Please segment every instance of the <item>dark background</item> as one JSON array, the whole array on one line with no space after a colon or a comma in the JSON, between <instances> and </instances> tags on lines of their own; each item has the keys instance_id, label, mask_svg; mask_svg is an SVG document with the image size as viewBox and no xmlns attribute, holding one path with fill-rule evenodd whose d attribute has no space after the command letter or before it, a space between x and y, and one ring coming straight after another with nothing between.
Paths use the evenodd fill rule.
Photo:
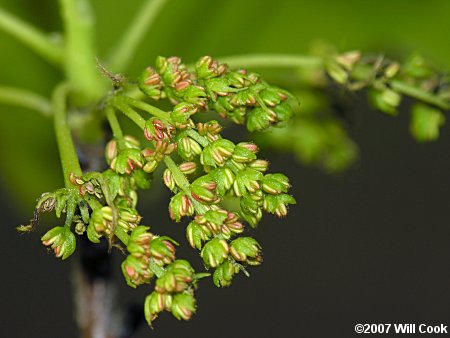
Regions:
<instances>
[{"instance_id":1,"label":"dark background","mask_svg":"<svg viewBox=\"0 0 450 338\"><path fill-rule=\"evenodd\" d=\"M416 143L407 133L409 101L403 104L398 118L388 117L369 108L362 97L357 97L355 105L349 107L354 117L349 132L361 148L360 160L348 171L339 175L328 175L298 163L292 155L262 152L261 157L271 160L271 172L284 172L291 178L293 194L299 202L283 221L265 215L257 231L250 231L264 247L264 265L250 270L252 278L238 277L230 288L217 290L209 279L202 282L197 292L198 312L189 323L179 322L168 314L161 315L152 332L143 325L136 337L351 337L356 323L421 323L450 325L449 219L450 183L448 178L450 134L446 125L438 142L425 145ZM304 52L315 38L325 39L343 50L358 48L368 51L382 51L401 58L414 51L424 53L439 67L449 69L450 46L446 41L450 31L449 1L347 1L343 5L328 0L316 4L298 1L228 1L218 2L173 0L169 5L138 56L131 73L136 72L158 53L180 55L192 60L205 53L223 55L241 52ZM2 269L0 319L1 337L77 337L71 294L71 269L78 257L62 263L47 253L40 243L38 234L19 236L13 228L31 218L33 201L41 192L54 189L62 183L50 122L31 112L2 106L0 127L1 207L0 265ZM58 78L58 74L9 37L0 32L0 83L24 86L47 95ZM138 6L138 2L105 1L94 1L100 27L100 49L105 51ZM154 231L167 233L184 243L183 226L170 222L166 212L169 194L152 199L151 191L141 197L140 207L144 220ZM0 4L50 31L60 27L55 1L12 1L0 0ZM123 301L142 301L150 289L145 286L136 291L126 287L119 269L121 257L117 254L116 276ZM195 252L185 245L177 252L184 257L195 257ZM161 182L154 182L154 191L162 190Z\"/></svg>"}]
</instances>

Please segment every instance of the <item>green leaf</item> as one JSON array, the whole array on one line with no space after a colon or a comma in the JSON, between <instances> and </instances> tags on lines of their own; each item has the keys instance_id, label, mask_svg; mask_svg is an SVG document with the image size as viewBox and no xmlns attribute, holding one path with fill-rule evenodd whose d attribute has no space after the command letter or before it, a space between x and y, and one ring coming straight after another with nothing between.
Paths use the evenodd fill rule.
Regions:
<instances>
[{"instance_id":1,"label":"green leaf","mask_svg":"<svg viewBox=\"0 0 450 338\"><path fill-rule=\"evenodd\" d=\"M439 136L439 129L445 122L445 117L443 113L439 110L433 107L428 106L423 104L417 104L413 106L411 113L410 131L416 140L420 142L427 142L436 140Z\"/></svg>"}]
</instances>

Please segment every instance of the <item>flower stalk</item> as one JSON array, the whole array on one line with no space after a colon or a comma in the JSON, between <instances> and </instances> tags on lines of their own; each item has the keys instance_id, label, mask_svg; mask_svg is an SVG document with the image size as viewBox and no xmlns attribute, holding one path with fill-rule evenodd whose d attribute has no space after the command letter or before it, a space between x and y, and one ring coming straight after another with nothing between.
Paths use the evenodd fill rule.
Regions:
<instances>
[{"instance_id":1,"label":"flower stalk","mask_svg":"<svg viewBox=\"0 0 450 338\"><path fill-rule=\"evenodd\" d=\"M82 173L72 138L70 128L67 119L67 104L66 102L70 87L68 83L63 83L57 86L53 94L52 102L52 106L54 117L54 128L57 141L64 178L65 186L67 188L72 188L73 186L69 179L71 173L81 177Z\"/></svg>"}]
</instances>

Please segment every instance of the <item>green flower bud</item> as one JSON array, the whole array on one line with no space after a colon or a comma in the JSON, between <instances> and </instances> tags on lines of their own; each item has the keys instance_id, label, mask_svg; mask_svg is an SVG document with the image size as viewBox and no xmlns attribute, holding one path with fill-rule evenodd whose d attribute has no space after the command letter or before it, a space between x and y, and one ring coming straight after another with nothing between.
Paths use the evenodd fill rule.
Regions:
<instances>
[{"instance_id":1,"label":"green flower bud","mask_svg":"<svg viewBox=\"0 0 450 338\"><path fill-rule=\"evenodd\" d=\"M214 238L205 244L201 252L201 256L204 262L207 267L216 267L222 263L228 256L229 247L227 242L224 239Z\"/></svg>"},{"instance_id":2,"label":"green flower bud","mask_svg":"<svg viewBox=\"0 0 450 338\"><path fill-rule=\"evenodd\" d=\"M250 81L248 80L247 73L245 70L241 70L237 71L230 71L230 72L226 74L226 76L231 86L235 87L236 88L242 88L251 85Z\"/></svg>"},{"instance_id":3,"label":"green flower bud","mask_svg":"<svg viewBox=\"0 0 450 338\"><path fill-rule=\"evenodd\" d=\"M201 186L195 185L191 185L190 189L192 197L199 202L205 204L213 204L218 202L219 200L218 196L212 191L208 189Z\"/></svg>"},{"instance_id":4,"label":"green flower bud","mask_svg":"<svg viewBox=\"0 0 450 338\"><path fill-rule=\"evenodd\" d=\"M439 136L439 129L445 122L445 115L439 110L435 108L422 104L415 104L412 109L411 114L410 130L411 134L415 137L415 139L421 142L427 142L436 140Z\"/></svg>"},{"instance_id":5,"label":"green flower bud","mask_svg":"<svg viewBox=\"0 0 450 338\"><path fill-rule=\"evenodd\" d=\"M296 204L295 198L287 194L281 194L277 195L265 195L264 200L263 206L266 211L273 214L277 215L278 217L282 217L287 215L287 206L290 204Z\"/></svg>"},{"instance_id":6,"label":"green flower bud","mask_svg":"<svg viewBox=\"0 0 450 338\"><path fill-rule=\"evenodd\" d=\"M202 149L200 145L194 140L189 137L182 137L178 140L177 144L178 144L177 150L179 154L183 159L187 160L191 160L195 157L194 156L198 155L202 153Z\"/></svg>"},{"instance_id":7,"label":"green flower bud","mask_svg":"<svg viewBox=\"0 0 450 338\"><path fill-rule=\"evenodd\" d=\"M162 121L154 117L152 117L145 122L144 133L145 138L150 141L156 140L157 141L163 141L161 140L168 141L171 137L171 133L175 130L173 126L168 124L163 123Z\"/></svg>"},{"instance_id":8,"label":"green flower bud","mask_svg":"<svg viewBox=\"0 0 450 338\"><path fill-rule=\"evenodd\" d=\"M147 323L151 326L153 321L157 318L158 314L164 310L170 310L172 306L172 301L173 297L169 294L164 294L154 291L146 297L144 305L144 312Z\"/></svg>"},{"instance_id":9,"label":"green flower bud","mask_svg":"<svg viewBox=\"0 0 450 338\"><path fill-rule=\"evenodd\" d=\"M112 140L108 142L105 148L105 159L108 165L110 165L113 160L117 157L118 149L117 142L116 140Z\"/></svg>"},{"instance_id":10,"label":"green flower bud","mask_svg":"<svg viewBox=\"0 0 450 338\"><path fill-rule=\"evenodd\" d=\"M227 218L227 214L228 215L226 211L222 209L217 209L219 210L209 210L201 217L199 218L201 219L200 223L206 222L219 226L224 223Z\"/></svg>"},{"instance_id":11,"label":"green flower bud","mask_svg":"<svg viewBox=\"0 0 450 338\"><path fill-rule=\"evenodd\" d=\"M138 213L136 209L125 207L127 208L122 207L117 210L120 212L118 213L119 219L129 223L134 223L136 224L140 222L142 218Z\"/></svg>"},{"instance_id":12,"label":"green flower bud","mask_svg":"<svg viewBox=\"0 0 450 338\"><path fill-rule=\"evenodd\" d=\"M76 246L76 241L75 236L68 227L55 227L50 230L41 238L42 242L45 246L49 246L54 250L55 256L64 260L71 256L75 250Z\"/></svg>"},{"instance_id":13,"label":"green flower bud","mask_svg":"<svg viewBox=\"0 0 450 338\"><path fill-rule=\"evenodd\" d=\"M167 86L172 86L179 81L182 80L182 75L180 71L183 71L185 68L185 66L181 64L181 59L177 57L166 58L159 56L156 60L156 68L158 73L162 75L162 79Z\"/></svg>"},{"instance_id":14,"label":"green flower bud","mask_svg":"<svg viewBox=\"0 0 450 338\"><path fill-rule=\"evenodd\" d=\"M233 186L235 194L238 196L242 196L248 193L252 194L259 190L260 186L259 182L263 177L262 173L253 169L248 168L237 172L236 179Z\"/></svg>"},{"instance_id":15,"label":"green flower bud","mask_svg":"<svg viewBox=\"0 0 450 338\"><path fill-rule=\"evenodd\" d=\"M345 68L346 70L351 71L355 65L361 58L362 56L360 51L350 51L343 54L339 55L335 57L336 62Z\"/></svg>"},{"instance_id":16,"label":"green flower bud","mask_svg":"<svg viewBox=\"0 0 450 338\"><path fill-rule=\"evenodd\" d=\"M268 169L269 163L268 161L259 159L257 159L253 161L249 163L248 162L248 167L255 170L262 172L264 172Z\"/></svg>"},{"instance_id":17,"label":"green flower bud","mask_svg":"<svg viewBox=\"0 0 450 338\"><path fill-rule=\"evenodd\" d=\"M167 168L164 172L163 177L164 184L173 192L176 186L175 180L174 180L172 172L168 169Z\"/></svg>"},{"instance_id":18,"label":"green flower bud","mask_svg":"<svg viewBox=\"0 0 450 338\"><path fill-rule=\"evenodd\" d=\"M198 133L203 136L205 136L209 137L218 135L222 131L222 127L217 121L213 120L210 121L205 123L198 123L197 126Z\"/></svg>"},{"instance_id":19,"label":"green flower bud","mask_svg":"<svg viewBox=\"0 0 450 338\"><path fill-rule=\"evenodd\" d=\"M156 160L157 156L156 150L148 148L144 148L141 152L141 154L146 161L152 161Z\"/></svg>"},{"instance_id":20,"label":"green flower bud","mask_svg":"<svg viewBox=\"0 0 450 338\"><path fill-rule=\"evenodd\" d=\"M255 228L258 224L262 217L262 213L261 209L258 209L258 212L255 214L246 212L242 210L239 213L240 216L253 228Z\"/></svg>"},{"instance_id":21,"label":"green flower bud","mask_svg":"<svg viewBox=\"0 0 450 338\"><path fill-rule=\"evenodd\" d=\"M182 173L186 175L194 173L196 170L197 165L196 164L195 162L186 162L179 165L179 168Z\"/></svg>"},{"instance_id":22,"label":"green flower bud","mask_svg":"<svg viewBox=\"0 0 450 338\"><path fill-rule=\"evenodd\" d=\"M162 265L171 263L175 258L175 249L174 244L178 246L178 243L172 239L166 236L158 237L153 239L150 243L150 252L155 261L158 265Z\"/></svg>"},{"instance_id":23,"label":"green flower bud","mask_svg":"<svg viewBox=\"0 0 450 338\"><path fill-rule=\"evenodd\" d=\"M111 162L110 167L118 173L121 174L130 174L136 168L142 168L144 163L140 151L137 149L129 148L121 151L115 159Z\"/></svg>"},{"instance_id":24,"label":"green flower bud","mask_svg":"<svg viewBox=\"0 0 450 338\"><path fill-rule=\"evenodd\" d=\"M129 254L126 259L121 263L122 272L126 282L130 287L135 288L140 285L144 284L148 284L153 276L149 268L148 260L143 260L133 256Z\"/></svg>"},{"instance_id":25,"label":"green flower bud","mask_svg":"<svg viewBox=\"0 0 450 338\"><path fill-rule=\"evenodd\" d=\"M177 282L174 274L168 271L166 271L161 277L157 279L156 283L155 288L156 291L162 293L171 293L177 290ZM182 291L183 289L179 290Z\"/></svg>"},{"instance_id":26,"label":"green flower bud","mask_svg":"<svg viewBox=\"0 0 450 338\"><path fill-rule=\"evenodd\" d=\"M76 223L75 228L75 233L78 235L83 235L86 230L86 224L81 221L80 221Z\"/></svg>"},{"instance_id":27,"label":"green flower bud","mask_svg":"<svg viewBox=\"0 0 450 338\"><path fill-rule=\"evenodd\" d=\"M192 282L194 270L188 262L184 260L177 260L172 263L166 267L166 270L162 276L157 280L155 288L158 292L165 293L180 292L184 291L187 287L187 283Z\"/></svg>"},{"instance_id":28,"label":"green flower bud","mask_svg":"<svg viewBox=\"0 0 450 338\"><path fill-rule=\"evenodd\" d=\"M145 257L150 259L150 242L153 238L153 235L148 231L150 227L142 226L138 226L132 230L128 243L127 248L128 252L135 257L140 258Z\"/></svg>"},{"instance_id":29,"label":"green flower bud","mask_svg":"<svg viewBox=\"0 0 450 338\"><path fill-rule=\"evenodd\" d=\"M173 296L172 306L171 309L173 316L179 320L183 319L184 320L189 320L193 314L196 310L196 303L195 299L191 294L187 293L180 293L182 294L177 294Z\"/></svg>"},{"instance_id":30,"label":"green flower bud","mask_svg":"<svg viewBox=\"0 0 450 338\"><path fill-rule=\"evenodd\" d=\"M193 221L188 224L188 225L186 229L186 236L188 240L188 241L193 248L198 248L196 249L201 250L202 246L202 241L205 241L211 238L211 232L206 228L194 221Z\"/></svg>"},{"instance_id":31,"label":"green flower bud","mask_svg":"<svg viewBox=\"0 0 450 338\"><path fill-rule=\"evenodd\" d=\"M216 194L217 185L211 176L207 174L202 176L198 178L191 184L190 188L192 197L198 201L202 203L211 204L216 203L220 200Z\"/></svg>"},{"instance_id":32,"label":"green flower bud","mask_svg":"<svg viewBox=\"0 0 450 338\"><path fill-rule=\"evenodd\" d=\"M400 68L400 64L396 62L392 62L394 63L389 64L386 68L384 72L385 76L388 78L392 78L396 76Z\"/></svg>"},{"instance_id":33,"label":"green flower bud","mask_svg":"<svg viewBox=\"0 0 450 338\"><path fill-rule=\"evenodd\" d=\"M177 222L179 222L183 216L192 216L195 210L193 205L188 196L181 192L172 197L169 204L169 213L171 218Z\"/></svg>"},{"instance_id":34,"label":"green flower bud","mask_svg":"<svg viewBox=\"0 0 450 338\"><path fill-rule=\"evenodd\" d=\"M429 78L433 75L434 71L426 61L421 55L415 54L410 57L403 65L403 70L406 75L413 78L418 79L424 79Z\"/></svg>"},{"instance_id":35,"label":"green flower bud","mask_svg":"<svg viewBox=\"0 0 450 338\"><path fill-rule=\"evenodd\" d=\"M234 161L242 163L245 163L250 162L256 159L256 154L258 150L258 147L254 144L252 143L242 142L235 146L235 148L232 157Z\"/></svg>"},{"instance_id":36,"label":"green flower bud","mask_svg":"<svg viewBox=\"0 0 450 338\"><path fill-rule=\"evenodd\" d=\"M266 192L272 194L279 194L283 192L287 192L288 188L290 187L289 180L285 175L279 173L277 174L269 174L265 175L262 181L262 189Z\"/></svg>"},{"instance_id":37,"label":"green flower bud","mask_svg":"<svg viewBox=\"0 0 450 338\"><path fill-rule=\"evenodd\" d=\"M165 270L173 272L177 280L178 281L182 281L186 283L191 282L193 279L194 270L189 262L185 260L176 260L165 268L167 269Z\"/></svg>"},{"instance_id":38,"label":"green flower bud","mask_svg":"<svg viewBox=\"0 0 450 338\"><path fill-rule=\"evenodd\" d=\"M171 113L171 118L174 123L178 126L183 126L188 124L188 121L191 116L198 112L198 107L192 103L182 102L175 106L172 112Z\"/></svg>"},{"instance_id":39,"label":"green flower bud","mask_svg":"<svg viewBox=\"0 0 450 338\"><path fill-rule=\"evenodd\" d=\"M189 82L184 82L182 87L177 88L182 88L175 95L180 99L177 101L184 101L191 104L204 108L206 107L206 94L205 89L201 86L193 85Z\"/></svg>"},{"instance_id":40,"label":"green flower bud","mask_svg":"<svg viewBox=\"0 0 450 338\"><path fill-rule=\"evenodd\" d=\"M195 66L196 74L198 79L208 79L219 76L225 72L226 70L226 66L222 64L219 65L218 63L209 56L204 56L197 62Z\"/></svg>"},{"instance_id":41,"label":"green flower bud","mask_svg":"<svg viewBox=\"0 0 450 338\"><path fill-rule=\"evenodd\" d=\"M249 196L245 196L240 199L240 204L241 210L247 213L251 214L256 215L260 213L261 201L255 200L253 199Z\"/></svg>"},{"instance_id":42,"label":"green flower bud","mask_svg":"<svg viewBox=\"0 0 450 338\"><path fill-rule=\"evenodd\" d=\"M226 287L230 286L234 275L238 273L239 271L239 267L228 260L226 260L220 265L215 269L215 271L213 275L213 280L214 284L218 287Z\"/></svg>"},{"instance_id":43,"label":"green flower bud","mask_svg":"<svg viewBox=\"0 0 450 338\"><path fill-rule=\"evenodd\" d=\"M252 109L247 115L247 128L250 132L257 131L261 131L269 127L271 123L271 119L269 114L267 110L261 107L259 107Z\"/></svg>"},{"instance_id":44,"label":"green flower bud","mask_svg":"<svg viewBox=\"0 0 450 338\"><path fill-rule=\"evenodd\" d=\"M151 67L147 67L142 73L139 79L139 87L142 92L151 98L157 100L161 99L161 94L162 84L160 75Z\"/></svg>"},{"instance_id":45,"label":"green flower bud","mask_svg":"<svg viewBox=\"0 0 450 338\"><path fill-rule=\"evenodd\" d=\"M345 84L347 81L349 77L348 71L341 65L336 61L335 60L331 60L325 64L326 68L326 69L329 76L335 81L340 84Z\"/></svg>"},{"instance_id":46,"label":"green flower bud","mask_svg":"<svg viewBox=\"0 0 450 338\"><path fill-rule=\"evenodd\" d=\"M288 102L282 102L271 109L275 112L277 121L281 122L286 121L287 121L293 117L294 113L294 112L291 106Z\"/></svg>"},{"instance_id":47,"label":"green flower bud","mask_svg":"<svg viewBox=\"0 0 450 338\"><path fill-rule=\"evenodd\" d=\"M157 167L159 163L159 162L153 160L148 162L143 166L143 168L144 172L149 173L150 173L154 172Z\"/></svg>"},{"instance_id":48,"label":"green flower bud","mask_svg":"<svg viewBox=\"0 0 450 338\"><path fill-rule=\"evenodd\" d=\"M226 159L230 157L233 153L235 146L231 141L224 139L218 139L205 147L201 155L200 160L203 165L215 167L224 165Z\"/></svg>"},{"instance_id":49,"label":"green flower bud","mask_svg":"<svg viewBox=\"0 0 450 338\"><path fill-rule=\"evenodd\" d=\"M281 93L279 89L274 87L268 87L259 93L260 97L267 106L273 107L281 103L282 99L286 97L284 95L280 95Z\"/></svg>"},{"instance_id":50,"label":"green flower bud","mask_svg":"<svg viewBox=\"0 0 450 338\"><path fill-rule=\"evenodd\" d=\"M230 243L230 252L233 257L238 261L245 262L251 265L257 265L261 264L262 260L261 253L260 251L261 247L259 243L254 239L250 237L241 237L234 240Z\"/></svg>"},{"instance_id":51,"label":"green flower bud","mask_svg":"<svg viewBox=\"0 0 450 338\"><path fill-rule=\"evenodd\" d=\"M214 170L209 173L209 174L213 179L217 185L217 191L220 196L224 196L228 190L232 187L235 179L235 176L230 168L222 167Z\"/></svg>"},{"instance_id":52,"label":"green flower bud","mask_svg":"<svg viewBox=\"0 0 450 338\"><path fill-rule=\"evenodd\" d=\"M216 101L217 100L217 96L224 96L228 95L228 93L236 92L236 89L231 87L230 86L228 79L224 77L219 77L217 78L211 78L204 82L205 86L205 89L207 94L212 101Z\"/></svg>"},{"instance_id":53,"label":"green flower bud","mask_svg":"<svg viewBox=\"0 0 450 338\"><path fill-rule=\"evenodd\" d=\"M385 113L392 115L397 115L397 108L401 102L402 96L398 93L391 89L387 88L380 90L375 89L371 88L368 92L370 103L377 109Z\"/></svg>"},{"instance_id":54,"label":"green flower bud","mask_svg":"<svg viewBox=\"0 0 450 338\"><path fill-rule=\"evenodd\" d=\"M266 88L266 86L264 85L258 84L260 85L253 86L246 89L238 92L231 98L230 103L234 106L248 106L246 107L255 106L257 103L257 99L258 93L262 90Z\"/></svg>"}]
</instances>

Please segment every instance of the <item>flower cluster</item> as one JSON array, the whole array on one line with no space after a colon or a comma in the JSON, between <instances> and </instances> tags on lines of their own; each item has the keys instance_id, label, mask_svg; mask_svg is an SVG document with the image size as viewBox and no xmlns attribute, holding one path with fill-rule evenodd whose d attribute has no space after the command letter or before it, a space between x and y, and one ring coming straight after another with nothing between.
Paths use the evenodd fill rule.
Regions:
<instances>
[{"instance_id":1,"label":"flower cluster","mask_svg":"<svg viewBox=\"0 0 450 338\"><path fill-rule=\"evenodd\" d=\"M448 88L449 82L440 73L436 71L419 55L415 55L402 65L397 62L388 60L382 56L364 56L358 51L352 51L332 57L326 64L326 69L329 76L338 83L344 85L351 90L359 90L367 87L367 93L370 103L377 109L390 115L398 115L397 109L402 102L403 93L415 97L419 102L414 104L411 113L410 132L417 140L423 142L436 140L439 135L439 128L445 123L445 117L441 109L448 110L450 105L441 102L449 99L450 95ZM428 101L428 105L420 101L421 97ZM415 95L414 91L420 91L420 95ZM429 103L436 103L435 105Z\"/></svg>"},{"instance_id":2,"label":"flower cluster","mask_svg":"<svg viewBox=\"0 0 450 338\"><path fill-rule=\"evenodd\" d=\"M102 172L92 172L79 175L71 173L69 178L70 186L51 194L44 194L38 203L36 214L55 209L58 217L66 213L65 227L56 227L42 237L43 244L52 248L57 256L65 259L75 251L76 239L70 228L74 224L77 235L86 235L91 242L98 243L104 238L113 246L125 246L127 255L121 266L125 281L132 289L155 280L154 289L145 300L145 316L150 326L161 311L168 310L178 319L188 320L196 310L194 291L200 278L209 276L209 273L196 274L190 263L175 257L176 241L168 237L153 234L147 226L140 225L142 218L137 209L139 189L147 189L158 166L163 163L167 166L163 174L163 182L173 193L168 206L170 218L179 223L183 217L192 217L185 230L189 245L198 250L206 269L213 269L212 278L217 287L230 286L234 275L242 271L248 275L246 267L262 264L261 245L253 237L243 236L246 222L254 228L261 219L264 211L282 217L286 215L290 204L295 204L295 199L287 193L290 186L288 178L282 174L266 174L269 163L257 157L258 146L252 142L235 143L221 136L222 127L217 121L195 122L195 116L201 111L214 110L238 123L246 121L248 130L261 130L273 124L284 121L292 115L287 92L264 83L258 75L241 70L233 71L205 56L196 64L194 72L189 72L179 59L158 57L155 70L147 67L140 79L139 88L151 99L167 98L174 106L171 111L166 112L128 95L126 89L114 93L105 103L108 110L107 115L115 137L105 147L105 161L109 168ZM142 129L141 142L135 137L123 135L117 120L110 116L118 110L133 120ZM238 201L236 210L227 207L232 200ZM145 120L136 108L152 115Z\"/></svg>"},{"instance_id":3,"label":"flower cluster","mask_svg":"<svg viewBox=\"0 0 450 338\"><path fill-rule=\"evenodd\" d=\"M258 131L263 130L274 124L286 121L294 114L287 100L289 95L286 91L270 85L263 81L259 75L242 70L231 71L225 64L220 64L209 56L205 56L196 63L194 71L190 72L178 57L165 58L157 57L155 69L149 66L141 75L139 85L141 90L152 99L168 98L174 104L177 117L181 120L195 113L197 109L204 110L214 110L223 117L228 117L234 122L240 124L246 123L248 131Z\"/></svg>"},{"instance_id":4,"label":"flower cluster","mask_svg":"<svg viewBox=\"0 0 450 338\"><path fill-rule=\"evenodd\" d=\"M189 320L196 309L196 303L191 285L197 278L190 263L184 260L175 260L166 267L164 272L158 276L155 285L155 291L146 297L144 308L146 321L150 324L156 318L158 314L164 310L171 311L174 316L178 319Z\"/></svg>"}]
</instances>

